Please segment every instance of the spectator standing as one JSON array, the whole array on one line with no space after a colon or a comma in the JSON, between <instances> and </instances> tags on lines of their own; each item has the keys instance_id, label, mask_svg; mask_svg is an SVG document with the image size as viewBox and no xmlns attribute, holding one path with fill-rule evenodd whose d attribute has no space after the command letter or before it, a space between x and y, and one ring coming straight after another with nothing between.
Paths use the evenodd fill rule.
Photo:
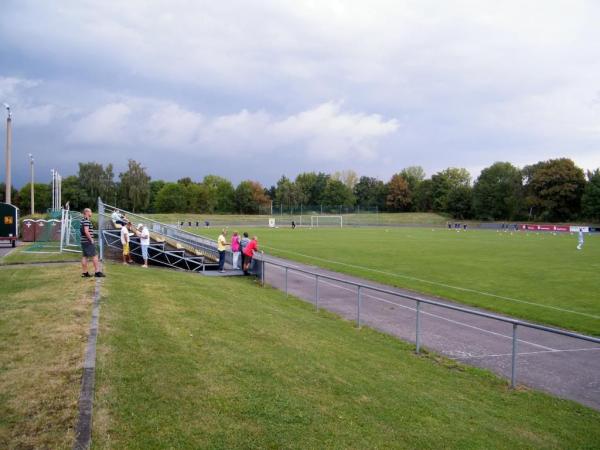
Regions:
<instances>
[{"instance_id":1,"label":"spectator standing","mask_svg":"<svg viewBox=\"0 0 600 450\"><path fill-rule=\"evenodd\" d=\"M120 234L120 238L122 246L122 252L123 264L126 265L132 262L130 251L130 231L131 225L132 224L128 223L121 227Z\"/></svg>"},{"instance_id":2,"label":"spectator standing","mask_svg":"<svg viewBox=\"0 0 600 450\"><path fill-rule=\"evenodd\" d=\"M98 257L96 251L93 235L93 225L91 221L92 215L91 209L85 208L83 212L83 218L80 225L80 232L82 252L82 277L91 277L88 271L88 258L92 258L95 272L95 277L105 277L105 275L100 271Z\"/></svg>"},{"instance_id":3,"label":"spectator standing","mask_svg":"<svg viewBox=\"0 0 600 450\"><path fill-rule=\"evenodd\" d=\"M219 236L217 242L217 247L219 254L219 272L224 273L225 256L226 252L226 247L228 244L226 240L227 231L224 228Z\"/></svg>"},{"instance_id":4,"label":"spectator standing","mask_svg":"<svg viewBox=\"0 0 600 450\"><path fill-rule=\"evenodd\" d=\"M246 246L243 252L245 256L244 275L248 275L249 270L255 251L259 251L258 244L257 236L253 236L252 240Z\"/></svg>"},{"instance_id":5,"label":"spectator standing","mask_svg":"<svg viewBox=\"0 0 600 450\"><path fill-rule=\"evenodd\" d=\"M244 253L244 250L246 246L250 243L250 240L247 232L244 232L243 235L242 239L240 241L241 261L241 265L242 269L245 267L245 263L246 257Z\"/></svg>"},{"instance_id":6,"label":"spectator standing","mask_svg":"<svg viewBox=\"0 0 600 450\"><path fill-rule=\"evenodd\" d=\"M144 224L140 223L137 227L139 233L142 256L144 263L141 267L148 268L148 252L150 244L150 236L148 228Z\"/></svg>"},{"instance_id":7,"label":"spectator standing","mask_svg":"<svg viewBox=\"0 0 600 450\"><path fill-rule=\"evenodd\" d=\"M240 246L240 240L239 235L237 231L235 231L232 236L231 243L231 248L233 255L233 269L236 270L240 268L239 263L240 255L241 251Z\"/></svg>"}]
</instances>

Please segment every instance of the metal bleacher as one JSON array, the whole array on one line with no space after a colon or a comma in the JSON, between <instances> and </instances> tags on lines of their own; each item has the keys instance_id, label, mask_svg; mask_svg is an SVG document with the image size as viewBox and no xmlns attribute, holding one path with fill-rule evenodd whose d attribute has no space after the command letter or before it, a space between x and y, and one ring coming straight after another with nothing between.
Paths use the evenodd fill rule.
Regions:
<instances>
[{"instance_id":1,"label":"metal bleacher","mask_svg":"<svg viewBox=\"0 0 600 450\"><path fill-rule=\"evenodd\" d=\"M158 265L198 272L203 272L207 270L216 270L218 266L218 254L216 241L180 229L175 226L158 222L152 219L105 204L99 198L98 205L100 244L100 258L112 250L120 253L122 249L120 238L120 226L113 223L111 216L115 209L126 215L127 219L135 225L142 223L149 229L151 241L148 253L149 262ZM141 261L142 256L139 237L132 236L130 240L130 250L133 258ZM231 255L228 251L226 261L231 263Z\"/></svg>"}]
</instances>

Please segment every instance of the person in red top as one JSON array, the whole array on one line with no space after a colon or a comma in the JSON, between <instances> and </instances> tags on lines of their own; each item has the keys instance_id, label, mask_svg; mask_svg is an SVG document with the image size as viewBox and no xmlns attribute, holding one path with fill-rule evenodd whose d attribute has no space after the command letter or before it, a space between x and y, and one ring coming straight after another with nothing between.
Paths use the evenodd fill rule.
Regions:
<instances>
[{"instance_id":1,"label":"person in red top","mask_svg":"<svg viewBox=\"0 0 600 450\"><path fill-rule=\"evenodd\" d=\"M259 250L258 245L258 241L256 236L253 236L252 240L246 246L243 251L245 258L243 270L245 275L248 275L248 271L251 264L253 256L254 256L254 252Z\"/></svg>"}]
</instances>

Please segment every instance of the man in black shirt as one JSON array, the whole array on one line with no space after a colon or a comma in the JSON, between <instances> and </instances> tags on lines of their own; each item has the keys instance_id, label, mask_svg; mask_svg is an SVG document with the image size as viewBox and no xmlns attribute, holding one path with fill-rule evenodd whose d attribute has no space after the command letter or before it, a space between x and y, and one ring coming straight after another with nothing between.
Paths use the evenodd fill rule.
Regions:
<instances>
[{"instance_id":1,"label":"man in black shirt","mask_svg":"<svg viewBox=\"0 0 600 450\"><path fill-rule=\"evenodd\" d=\"M91 221L92 213L91 209L86 208L83 213L83 218L81 221L80 231L82 252L82 277L91 277L88 271L88 258L92 258L95 271L95 277L105 277L105 275L100 271L98 257L96 251L93 235L93 225Z\"/></svg>"}]
</instances>

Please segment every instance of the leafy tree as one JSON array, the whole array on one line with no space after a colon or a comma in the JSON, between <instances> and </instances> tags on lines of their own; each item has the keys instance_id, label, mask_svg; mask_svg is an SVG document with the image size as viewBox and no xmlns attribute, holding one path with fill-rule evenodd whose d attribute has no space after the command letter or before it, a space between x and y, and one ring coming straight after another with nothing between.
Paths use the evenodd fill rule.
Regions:
<instances>
[{"instance_id":1,"label":"leafy tree","mask_svg":"<svg viewBox=\"0 0 600 450\"><path fill-rule=\"evenodd\" d=\"M473 191L473 206L474 212L477 218L487 220L513 220L519 216L524 204L522 180L523 176L520 170L508 162L497 162L487 168L483 169L474 186Z\"/></svg>"},{"instance_id":2,"label":"leafy tree","mask_svg":"<svg viewBox=\"0 0 600 450\"><path fill-rule=\"evenodd\" d=\"M418 185L414 194L414 198L413 203L415 210L423 212L428 212L433 210L433 181L430 179L425 179Z\"/></svg>"},{"instance_id":3,"label":"leafy tree","mask_svg":"<svg viewBox=\"0 0 600 450\"><path fill-rule=\"evenodd\" d=\"M139 163L129 158L127 171L119 175L120 180L119 193L120 206L124 209L130 210L133 212L145 211L148 207L150 198L150 177L146 172L145 168Z\"/></svg>"},{"instance_id":4,"label":"leafy tree","mask_svg":"<svg viewBox=\"0 0 600 450\"><path fill-rule=\"evenodd\" d=\"M94 208L97 203L98 196L101 197L104 202L116 204L116 186L114 179L113 167L111 163L104 168L102 164L92 162L87 163L79 163L78 179L81 190L81 206Z\"/></svg>"},{"instance_id":5,"label":"leafy tree","mask_svg":"<svg viewBox=\"0 0 600 450\"><path fill-rule=\"evenodd\" d=\"M399 174L401 177L405 179L408 184L410 192L415 193L419 185L425 178L425 173L424 169L420 166L409 166L409 167L402 169Z\"/></svg>"},{"instance_id":6,"label":"leafy tree","mask_svg":"<svg viewBox=\"0 0 600 450\"><path fill-rule=\"evenodd\" d=\"M265 195L271 200L273 201L275 199L276 193L276 187L272 185L270 188L264 188Z\"/></svg>"},{"instance_id":7,"label":"leafy tree","mask_svg":"<svg viewBox=\"0 0 600 450\"><path fill-rule=\"evenodd\" d=\"M387 186L388 192L386 200L387 210L396 212L399 211L405 211L409 210L412 203L412 197L408 182L406 180L401 174L394 174Z\"/></svg>"},{"instance_id":8,"label":"leafy tree","mask_svg":"<svg viewBox=\"0 0 600 450\"><path fill-rule=\"evenodd\" d=\"M330 206L341 206L348 207L353 206L355 202L355 198L352 190L341 181L333 179L329 179L324 190L322 198L323 204Z\"/></svg>"},{"instance_id":9,"label":"leafy tree","mask_svg":"<svg viewBox=\"0 0 600 450\"><path fill-rule=\"evenodd\" d=\"M294 206L298 204L297 197L297 191L294 183L289 180L286 176L282 176L277 183L275 194L275 203L279 205L290 206Z\"/></svg>"},{"instance_id":10,"label":"leafy tree","mask_svg":"<svg viewBox=\"0 0 600 450\"><path fill-rule=\"evenodd\" d=\"M349 169L349 170L338 171L334 172L331 176L332 179L338 180L345 184L349 189L353 190L359 180L357 173L353 170Z\"/></svg>"},{"instance_id":11,"label":"leafy tree","mask_svg":"<svg viewBox=\"0 0 600 450\"><path fill-rule=\"evenodd\" d=\"M177 183L165 183L156 196L155 207L157 212L163 213L182 212L186 211L187 207L187 195L186 188L183 184Z\"/></svg>"},{"instance_id":12,"label":"leafy tree","mask_svg":"<svg viewBox=\"0 0 600 450\"><path fill-rule=\"evenodd\" d=\"M150 190L149 207L149 212L157 212L156 205L155 205L158 192L160 191L165 184L165 181L161 180L154 180L149 183Z\"/></svg>"},{"instance_id":13,"label":"leafy tree","mask_svg":"<svg viewBox=\"0 0 600 450\"><path fill-rule=\"evenodd\" d=\"M13 186L11 188L11 203L16 206L20 207L19 191ZM0 202L6 202L5 194L6 186L5 182L1 182L0 185Z\"/></svg>"},{"instance_id":14,"label":"leafy tree","mask_svg":"<svg viewBox=\"0 0 600 450\"><path fill-rule=\"evenodd\" d=\"M298 175L295 180L296 189L297 189L298 202L304 205L316 205L322 203L322 196L328 180L330 176L324 173L320 172L318 174L314 172L306 172Z\"/></svg>"},{"instance_id":15,"label":"leafy tree","mask_svg":"<svg viewBox=\"0 0 600 450\"><path fill-rule=\"evenodd\" d=\"M447 212L451 214L454 218L463 219L469 219L472 215L472 188L467 185L460 185L449 192L447 200L448 201Z\"/></svg>"},{"instance_id":16,"label":"leafy tree","mask_svg":"<svg viewBox=\"0 0 600 450\"><path fill-rule=\"evenodd\" d=\"M257 182L249 180L245 180L239 184L235 191L235 202L237 210L241 213L246 214L255 214L259 212L261 206L265 206L269 201L264 192L264 190L261 184Z\"/></svg>"},{"instance_id":17,"label":"leafy tree","mask_svg":"<svg viewBox=\"0 0 600 450\"><path fill-rule=\"evenodd\" d=\"M76 211L81 211L84 207L81 201L82 191L79 181L77 176L71 175L63 178L61 187L62 193L62 199L64 204L69 203L69 209ZM37 202L37 193L36 195L36 204ZM50 193L50 199L51 197L51 191Z\"/></svg>"},{"instance_id":18,"label":"leafy tree","mask_svg":"<svg viewBox=\"0 0 600 450\"><path fill-rule=\"evenodd\" d=\"M597 170L587 172L588 181L586 184L582 198L582 212L585 217L592 220L600 221L600 169L595 169Z\"/></svg>"},{"instance_id":19,"label":"leafy tree","mask_svg":"<svg viewBox=\"0 0 600 450\"><path fill-rule=\"evenodd\" d=\"M581 210L581 200L585 185L585 179L583 170L576 166L573 161L567 158L561 158L538 163L533 166L526 167L527 187L529 205L534 209L536 216L543 220L556 221L563 221L575 218Z\"/></svg>"},{"instance_id":20,"label":"leafy tree","mask_svg":"<svg viewBox=\"0 0 600 450\"><path fill-rule=\"evenodd\" d=\"M387 194L387 188L383 181L376 179L378 178L362 176L354 188L354 192L357 204L365 207L376 206L382 210L386 206Z\"/></svg>"},{"instance_id":21,"label":"leafy tree","mask_svg":"<svg viewBox=\"0 0 600 450\"><path fill-rule=\"evenodd\" d=\"M468 171L463 168L448 168L439 172L432 176L432 180L433 210L445 212L449 210L449 196L450 192L462 186L463 187L470 185L470 176Z\"/></svg>"},{"instance_id":22,"label":"leafy tree","mask_svg":"<svg viewBox=\"0 0 600 450\"><path fill-rule=\"evenodd\" d=\"M51 185L43 183L34 183L34 202L35 212L40 213L45 213L52 205L52 192ZM22 215L30 214L31 210L31 183L26 183L20 190L18 196L20 201L19 206ZM63 192L63 199L64 197L64 190Z\"/></svg>"},{"instance_id":23,"label":"leafy tree","mask_svg":"<svg viewBox=\"0 0 600 450\"><path fill-rule=\"evenodd\" d=\"M207 212L215 212L226 213L233 212L235 208L235 189L230 181L222 177L215 175L206 175L201 183L206 187L208 195Z\"/></svg>"},{"instance_id":24,"label":"leafy tree","mask_svg":"<svg viewBox=\"0 0 600 450\"><path fill-rule=\"evenodd\" d=\"M182 184L187 187L188 186L193 184L193 180L189 177L185 177L180 179L179 180L178 178L177 183Z\"/></svg>"},{"instance_id":25,"label":"leafy tree","mask_svg":"<svg viewBox=\"0 0 600 450\"><path fill-rule=\"evenodd\" d=\"M198 183L192 183L190 184L184 185L185 189L186 203L186 212L192 212L196 213L201 212L206 212L208 205L208 190L204 184Z\"/></svg>"}]
</instances>

